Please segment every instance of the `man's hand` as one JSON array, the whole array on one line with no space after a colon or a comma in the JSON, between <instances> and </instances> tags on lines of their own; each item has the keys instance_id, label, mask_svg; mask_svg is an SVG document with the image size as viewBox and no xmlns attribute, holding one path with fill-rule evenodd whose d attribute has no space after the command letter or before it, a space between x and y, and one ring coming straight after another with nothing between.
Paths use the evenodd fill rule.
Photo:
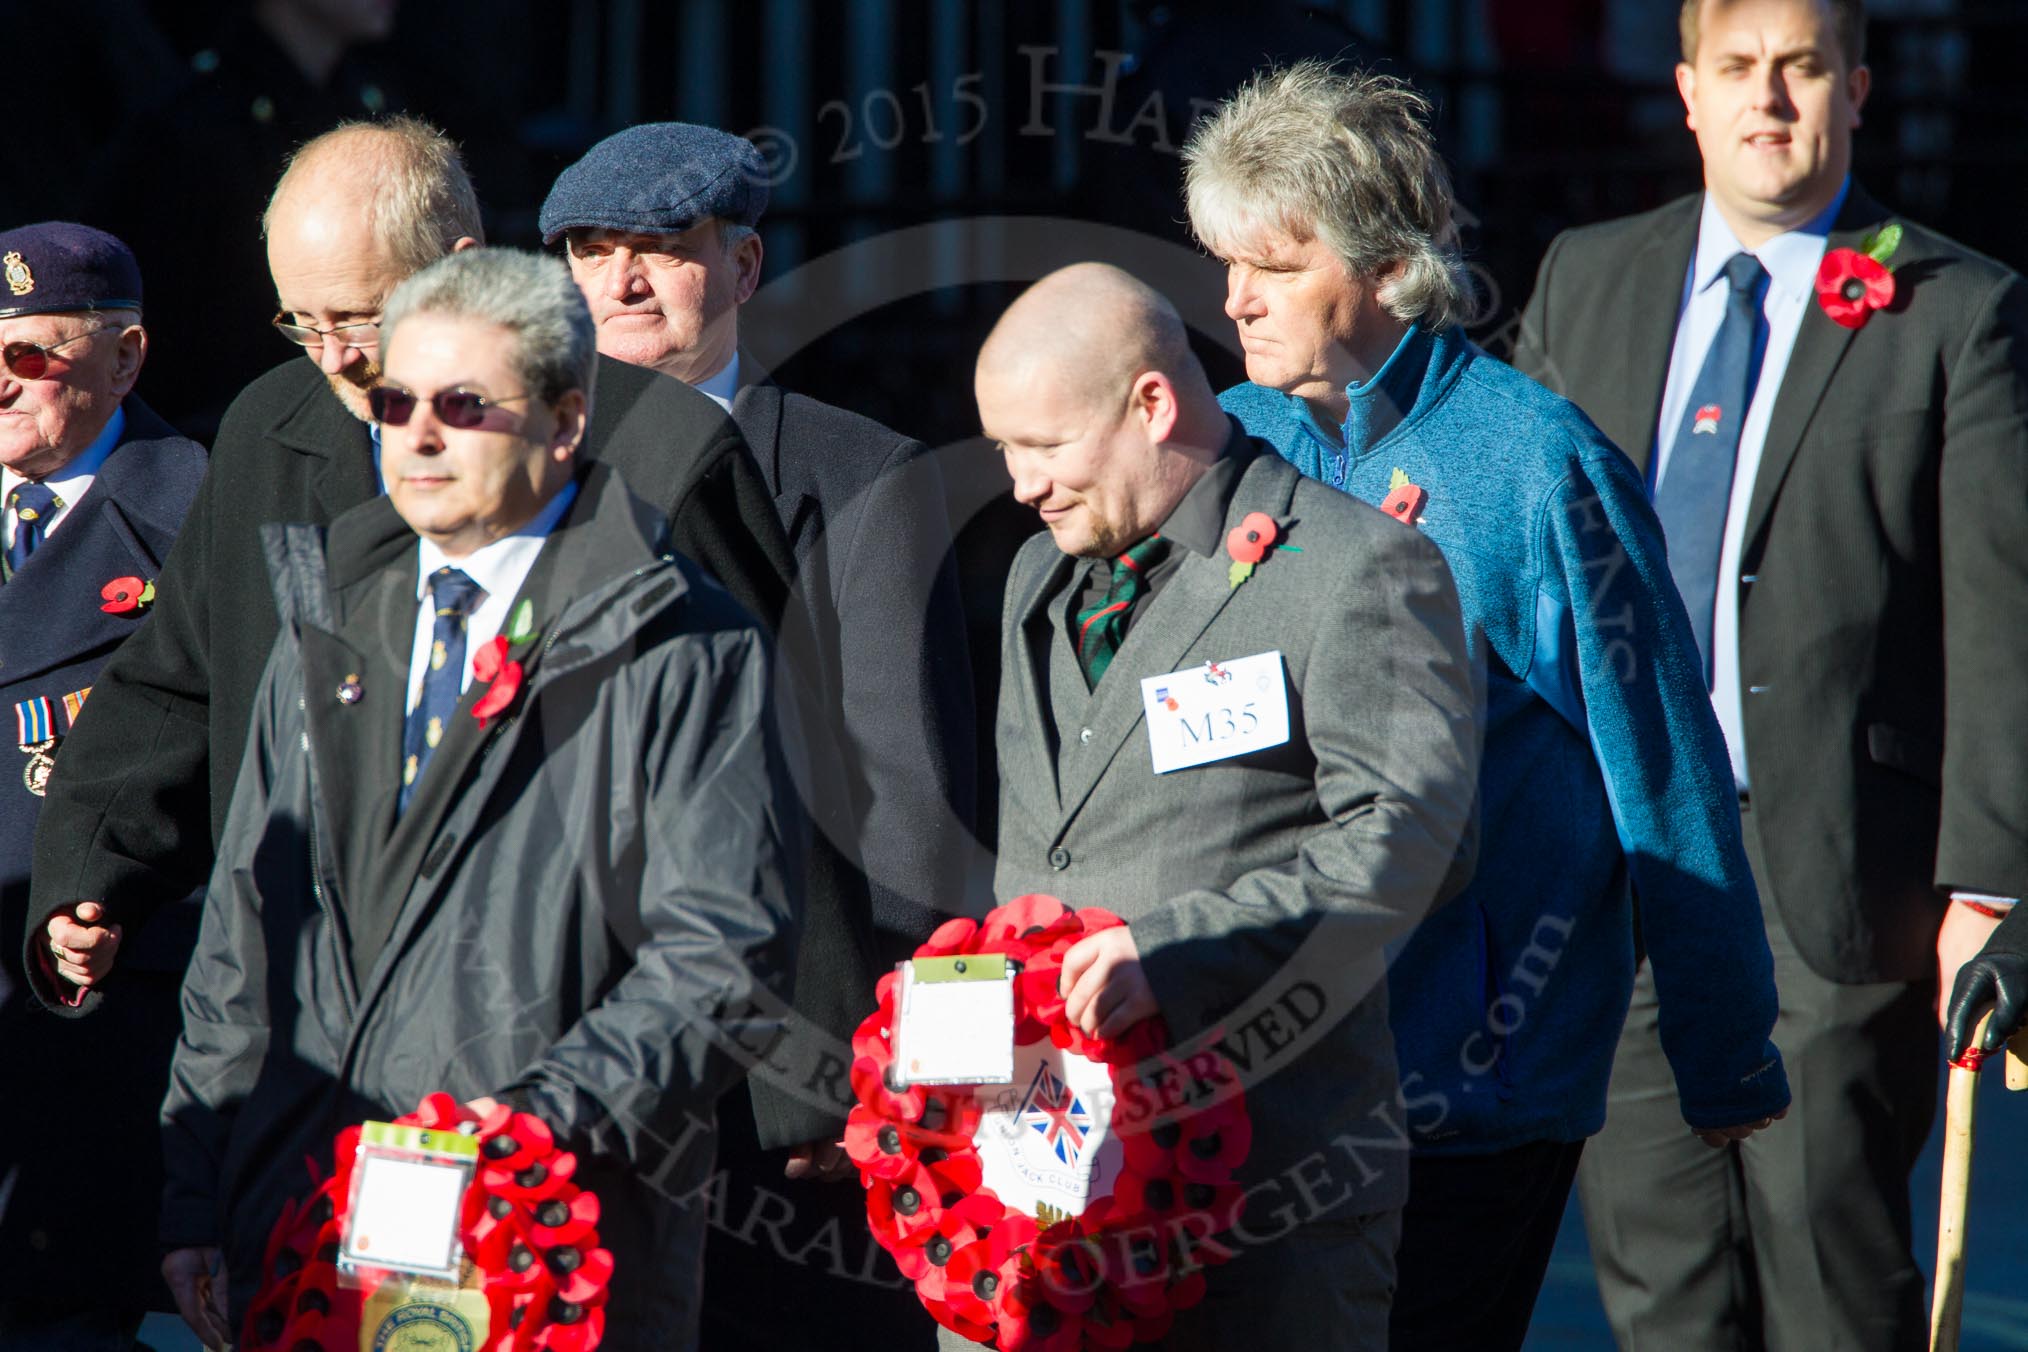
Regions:
<instances>
[{"instance_id":1,"label":"man's hand","mask_svg":"<svg viewBox=\"0 0 2028 1352\"><path fill-rule=\"evenodd\" d=\"M1961 968L1979 954L2000 924L2000 920L1953 901L1947 907L1938 935L1936 946L1939 979L1936 1002L1936 1010L1940 1027L1946 1024L1946 1004L1950 999Z\"/></svg>"},{"instance_id":2,"label":"man's hand","mask_svg":"<svg viewBox=\"0 0 2028 1352\"><path fill-rule=\"evenodd\" d=\"M98 901L79 901L54 913L48 922L46 936L56 973L65 980L81 988L89 988L105 979L112 969L122 932L121 925L104 923L104 908Z\"/></svg>"},{"instance_id":3,"label":"man's hand","mask_svg":"<svg viewBox=\"0 0 2028 1352\"><path fill-rule=\"evenodd\" d=\"M1785 1118L1789 1109L1785 1107L1772 1115L1758 1120L1732 1126L1708 1130L1695 1130L1694 1134L1707 1145L1716 1148L1743 1141L1758 1131L1768 1128L1774 1122Z\"/></svg>"},{"instance_id":4,"label":"man's hand","mask_svg":"<svg viewBox=\"0 0 2028 1352\"><path fill-rule=\"evenodd\" d=\"M854 1174L856 1169L841 1142L815 1141L792 1147L784 1169L785 1177L792 1180L807 1180L819 1182L836 1182Z\"/></svg>"},{"instance_id":5,"label":"man's hand","mask_svg":"<svg viewBox=\"0 0 2028 1352\"><path fill-rule=\"evenodd\" d=\"M214 1246L173 1250L164 1257L161 1267L162 1274L183 1320L206 1348L217 1349L228 1347L232 1342L227 1303L228 1284L220 1250Z\"/></svg>"},{"instance_id":6,"label":"man's hand","mask_svg":"<svg viewBox=\"0 0 2028 1352\"><path fill-rule=\"evenodd\" d=\"M1140 962L1137 945L1127 926L1115 926L1085 937L1069 949L1062 964L1059 987L1066 1000L1066 1015L1071 1023L1089 1036L1110 1039L1121 1036L1137 1022L1160 1012Z\"/></svg>"},{"instance_id":7,"label":"man's hand","mask_svg":"<svg viewBox=\"0 0 2028 1352\"><path fill-rule=\"evenodd\" d=\"M2028 913L2002 921L1979 954L1961 968L1951 989L1946 1022L1950 1060L1962 1059L1970 1043L1980 1013L1990 1004L1993 1012L1981 1050L1994 1053L2021 1028L2028 1013ZM1954 904L1954 910L1968 909Z\"/></svg>"}]
</instances>

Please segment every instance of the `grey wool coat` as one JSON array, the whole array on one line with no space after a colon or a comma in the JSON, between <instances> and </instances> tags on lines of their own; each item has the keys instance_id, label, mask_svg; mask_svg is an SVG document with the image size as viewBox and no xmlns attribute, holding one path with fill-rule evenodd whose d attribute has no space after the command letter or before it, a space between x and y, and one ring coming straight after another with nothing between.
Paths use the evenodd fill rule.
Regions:
<instances>
[{"instance_id":1,"label":"grey wool coat","mask_svg":"<svg viewBox=\"0 0 2028 1352\"><path fill-rule=\"evenodd\" d=\"M270 533L282 627L264 676L183 996L183 1025L163 1114L168 1186L162 1227L167 1245L220 1243L243 1310L270 1226L286 1199L307 1191L304 1155L325 1159L342 1125L412 1110L425 1093L502 1097L542 1116L581 1158L579 1180L601 1194L601 1236L616 1258L607 1349L677 1349L693 1344L704 1207L680 1205L711 1168L714 1101L779 1034L794 961L799 822L770 697L768 645L752 619L688 561L665 552L667 522L596 464L523 585L537 627L519 700L483 730L468 712L484 688L474 683L400 819L393 813L417 570L416 539L383 497L343 514L329 528Z\"/></svg>"},{"instance_id":2,"label":"grey wool coat","mask_svg":"<svg viewBox=\"0 0 2028 1352\"><path fill-rule=\"evenodd\" d=\"M1296 1221L1386 1211L1404 1203L1408 1176L1393 1043L1387 1023L1384 949L1468 877L1482 681L1468 656L1455 588L1441 553L1417 532L1337 490L1312 482L1237 430L1225 454L1250 458L1227 503L1220 547L1210 556L1191 553L1145 606L1087 704L1062 708L1085 694L1071 659L1065 614L1077 564L1039 534L1018 554L1008 586L997 732L1002 786L996 896L1048 893L1075 907L1103 906L1126 919L1173 1041L1217 1043L1243 1080L1255 1136L1239 1181L1254 1188L1250 1217L1294 1206ZM1153 773L1140 679L1280 651L1292 731L1285 745L1160 775ZM1231 585L1223 535L1255 511L1274 518L1289 549L1272 551L1241 586Z\"/></svg>"}]
</instances>

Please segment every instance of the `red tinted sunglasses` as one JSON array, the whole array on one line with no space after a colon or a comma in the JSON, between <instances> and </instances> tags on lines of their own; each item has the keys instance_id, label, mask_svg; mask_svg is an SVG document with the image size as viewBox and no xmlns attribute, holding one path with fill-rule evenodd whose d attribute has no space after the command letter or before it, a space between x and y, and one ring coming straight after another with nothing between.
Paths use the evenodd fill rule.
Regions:
<instances>
[{"instance_id":1,"label":"red tinted sunglasses","mask_svg":"<svg viewBox=\"0 0 2028 1352\"><path fill-rule=\"evenodd\" d=\"M439 421L450 428L469 429L481 426L490 407L526 400L527 394L493 398L461 387L437 391L428 401ZM409 422L420 402L416 394L398 385L381 384L368 392L369 409L375 421L388 426L403 426Z\"/></svg>"},{"instance_id":2,"label":"red tinted sunglasses","mask_svg":"<svg viewBox=\"0 0 2028 1352\"><path fill-rule=\"evenodd\" d=\"M106 331L106 325L51 344L38 344L25 341L8 342L0 350L0 360L8 371L20 380L29 381L44 379L58 359L54 355L58 350Z\"/></svg>"}]
</instances>

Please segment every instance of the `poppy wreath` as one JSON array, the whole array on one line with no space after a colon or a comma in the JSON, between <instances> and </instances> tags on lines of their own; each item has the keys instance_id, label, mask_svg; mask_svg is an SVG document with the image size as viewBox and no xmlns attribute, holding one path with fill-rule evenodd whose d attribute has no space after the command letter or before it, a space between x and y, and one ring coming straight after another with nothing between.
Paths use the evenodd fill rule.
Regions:
<instances>
[{"instance_id":1,"label":"poppy wreath","mask_svg":"<svg viewBox=\"0 0 2028 1352\"><path fill-rule=\"evenodd\" d=\"M478 1270L489 1309L489 1329L482 1352L592 1352L602 1341L613 1256L599 1244L599 1198L572 1182L577 1157L559 1148L541 1119L503 1105L481 1120L446 1093L435 1093L394 1124L448 1131L474 1130L480 1146L475 1175L465 1194L459 1234L467 1260ZM241 1348L256 1352L357 1352L365 1304L388 1273L359 1268L341 1286L337 1265L360 1130L356 1125L338 1134L328 1177L308 1161L314 1189L302 1202L286 1205L266 1244L260 1291L247 1310Z\"/></svg>"},{"instance_id":2,"label":"poppy wreath","mask_svg":"<svg viewBox=\"0 0 2028 1352\"><path fill-rule=\"evenodd\" d=\"M1243 1196L1234 1174L1249 1154L1252 1130L1243 1095L1235 1088L1208 1106L1174 1108L1153 1085L1183 1073L1236 1086L1239 1079L1216 1053L1193 1054L1187 1066L1167 1054L1167 1031L1159 1019L1146 1019L1115 1040L1091 1038L1069 1023L1058 984L1064 956L1079 939L1125 922L1100 908L1072 911L1054 897L1029 894L992 910L980 921L957 918L940 927L914 956L1004 955L1018 966L1014 986L1015 1044L1048 1043L1108 1067L1113 1089L1110 1125L1123 1150L1111 1196L1094 1199L1079 1216L1037 1218L1004 1203L983 1181L982 1162L974 1141L984 1112L974 1090L960 1086L902 1086L894 1073L893 1033L899 974L885 974L875 988L879 1006L853 1034L851 1082L857 1101L849 1116L844 1142L866 1189L869 1226L938 1323L971 1340L1011 1352L1046 1352L1122 1348L1165 1336L1175 1314L1203 1298L1206 1269L1231 1256L1217 1238L1237 1221Z\"/></svg>"}]
</instances>

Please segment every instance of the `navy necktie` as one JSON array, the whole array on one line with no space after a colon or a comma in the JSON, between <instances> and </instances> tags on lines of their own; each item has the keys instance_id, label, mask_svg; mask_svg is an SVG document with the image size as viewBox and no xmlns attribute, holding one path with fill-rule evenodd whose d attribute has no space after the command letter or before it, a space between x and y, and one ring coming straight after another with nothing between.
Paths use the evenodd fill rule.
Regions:
<instances>
[{"instance_id":1,"label":"navy necktie","mask_svg":"<svg viewBox=\"0 0 2028 1352\"><path fill-rule=\"evenodd\" d=\"M8 506L15 513L16 523L13 539L6 551L8 575L19 571L44 538L49 517L63 505L53 491L42 483L22 483L14 488L8 497Z\"/></svg>"},{"instance_id":2,"label":"navy necktie","mask_svg":"<svg viewBox=\"0 0 2028 1352\"><path fill-rule=\"evenodd\" d=\"M478 584L461 570L444 566L429 576L429 588L435 616L430 658L424 675L420 697L405 721L402 778L397 814L405 810L426 764L443 737L460 698L467 646L466 629L468 617L482 591Z\"/></svg>"},{"instance_id":3,"label":"navy necktie","mask_svg":"<svg viewBox=\"0 0 2028 1352\"><path fill-rule=\"evenodd\" d=\"M1729 287L1724 318L1692 388L1662 481L1657 486L1655 505L1664 532L1671 571L1691 621L1708 689L1713 675L1713 631L1721 552L1729 509L1741 431L1757 378L1764 344L1761 299L1767 272L1753 255L1738 252L1722 268Z\"/></svg>"}]
</instances>

